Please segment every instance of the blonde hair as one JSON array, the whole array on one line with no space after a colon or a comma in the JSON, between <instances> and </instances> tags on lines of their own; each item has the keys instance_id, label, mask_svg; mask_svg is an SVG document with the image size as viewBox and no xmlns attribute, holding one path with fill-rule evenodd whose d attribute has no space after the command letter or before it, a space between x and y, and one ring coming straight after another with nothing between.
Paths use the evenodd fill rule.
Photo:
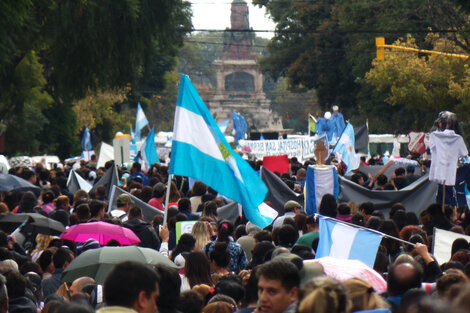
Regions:
<instances>
[{"instance_id":1,"label":"blonde hair","mask_svg":"<svg viewBox=\"0 0 470 313\"><path fill-rule=\"evenodd\" d=\"M346 313L348 306L348 300L345 285L333 278L329 277L317 277L304 286L302 293L303 297L300 302L298 312L303 313L308 313L312 312L319 313Z\"/></svg>"},{"instance_id":2,"label":"blonde hair","mask_svg":"<svg viewBox=\"0 0 470 313\"><path fill-rule=\"evenodd\" d=\"M378 308L387 308L389 307L385 300L374 291L371 285L366 281L362 279L358 278L351 278L344 282L350 302L350 312L365 310L370 310Z\"/></svg>"},{"instance_id":3,"label":"blonde hair","mask_svg":"<svg viewBox=\"0 0 470 313\"><path fill-rule=\"evenodd\" d=\"M7 203L1 202L0 203L0 213L9 213L9 209L7 205L5 204Z\"/></svg>"},{"instance_id":4,"label":"blonde hair","mask_svg":"<svg viewBox=\"0 0 470 313\"><path fill-rule=\"evenodd\" d=\"M44 234L37 234L36 238L35 239L36 243L36 247L33 251L32 254L44 250L48 247L50 243L54 238L55 237Z\"/></svg>"},{"instance_id":5,"label":"blonde hair","mask_svg":"<svg viewBox=\"0 0 470 313\"><path fill-rule=\"evenodd\" d=\"M201 221L197 221L193 226L191 233L194 237L196 240L196 242L194 250L197 251L202 251L202 250L206 244L210 242L210 235L205 222Z\"/></svg>"}]
</instances>

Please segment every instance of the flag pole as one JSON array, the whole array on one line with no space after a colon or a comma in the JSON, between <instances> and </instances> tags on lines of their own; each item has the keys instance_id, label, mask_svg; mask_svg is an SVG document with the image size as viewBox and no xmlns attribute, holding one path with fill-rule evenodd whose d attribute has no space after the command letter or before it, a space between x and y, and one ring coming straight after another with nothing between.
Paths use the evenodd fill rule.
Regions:
<instances>
[{"instance_id":1,"label":"flag pole","mask_svg":"<svg viewBox=\"0 0 470 313\"><path fill-rule=\"evenodd\" d=\"M171 174L169 174L167 183L167 187L165 199L165 209L164 214L163 225L164 227L167 223L168 213L168 207L170 191L171 184L173 175Z\"/></svg>"},{"instance_id":2,"label":"flag pole","mask_svg":"<svg viewBox=\"0 0 470 313\"><path fill-rule=\"evenodd\" d=\"M314 214L319 217L332 220L336 222L341 223L347 225L351 227L357 228L375 233L380 235L386 238L392 239L406 244L414 247L416 244L401 239L378 231L373 229L358 225L343 221L330 217L321 215L319 214Z\"/></svg>"}]
</instances>

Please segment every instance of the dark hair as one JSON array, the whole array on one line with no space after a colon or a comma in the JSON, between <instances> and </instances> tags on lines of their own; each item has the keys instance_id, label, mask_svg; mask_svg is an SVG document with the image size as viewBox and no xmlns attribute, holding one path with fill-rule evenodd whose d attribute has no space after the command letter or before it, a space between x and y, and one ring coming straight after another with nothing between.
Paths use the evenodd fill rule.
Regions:
<instances>
[{"instance_id":1,"label":"dark hair","mask_svg":"<svg viewBox=\"0 0 470 313\"><path fill-rule=\"evenodd\" d=\"M245 224L239 224L235 229L235 234L234 232L235 240L236 240L242 237L243 236L247 235L246 226Z\"/></svg>"},{"instance_id":2,"label":"dark hair","mask_svg":"<svg viewBox=\"0 0 470 313\"><path fill-rule=\"evenodd\" d=\"M61 209L57 209L52 212L50 217L54 220L55 220L61 223L65 226L69 226L69 215L65 210Z\"/></svg>"},{"instance_id":3,"label":"dark hair","mask_svg":"<svg viewBox=\"0 0 470 313\"><path fill-rule=\"evenodd\" d=\"M225 268L228 267L229 263L230 263L231 257L230 251L227 250L227 243L225 242L216 242L213 249L209 254L210 261L215 261L216 265L219 267Z\"/></svg>"},{"instance_id":4,"label":"dark hair","mask_svg":"<svg viewBox=\"0 0 470 313\"><path fill-rule=\"evenodd\" d=\"M231 222L227 220L223 220L219 222L218 227L218 234L217 241L221 241L228 242L229 240L229 236L231 236L233 232L233 226Z\"/></svg>"},{"instance_id":5,"label":"dark hair","mask_svg":"<svg viewBox=\"0 0 470 313\"><path fill-rule=\"evenodd\" d=\"M179 274L177 270L166 265L162 264L158 264L153 267L160 276L160 284L159 295L157 303L159 310L166 309L172 309L176 308L177 303L176 299L180 298L180 291L181 279Z\"/></svg>"},{"instance_id":6,"label":"dark hair","mask_svg":"<svg viewBox=\"0 0 470 313\"><path fill-rule=\"evenodd\" d=\"M338 213L342 215L344 215L351 214L351 210L350 206L346 203L341 203L340 205L339 203L338 209Z\"/></svg>"},{"instance_id":7,"label":"dark hair","mask_svg":"<svg viewBox=\"0 0 470 313\"><path fill-rule=\"evenodd\" d=\"M6 279L6 285L8 292L8 296L10 299L17 298L24 296L26 291L26 278L20 273L16 271L10 270L4 274Z\"/></svg>"},{"instance_id":8,"label":"dark hair","mask_svg":"<svg viewBox=\"0 0 470 313\"><path fill-rule=\"evenodd\" d=\"M189 290L182 292L179 298L177 309L182 312L189 313L201 313L204 305L204 301L201 295L197 292L193 290Z\"/></svg>"},{"instance_id":9,"label":"dark hair","mask_svg":"<svg viewBox=\"0 0 470 313\"><path fill-rule=\"evenodd\" d=\"M357 213L352 216L351 223L360 226L364 226L365 224L365 220L363 216L359 213Z\"/></svg>"},{"instance_id":10,"label":"dark hair","mask_svg":"<svg viewBox=\"0 0 470 313\"><path fill-rule=\"evenodd\" d=\"M405 169L403 167L400 167L396 168L394 172L395 174L395 176L399 176L402 175L406 173Z\"/></svg>"},{"instance_id":11,"label":"dark hair","mask_svg":"<svg viewBox=\"0 0 470 313\"><path fill-rule=\"evenodd\" d=\"M364 177L359 173L354 173L351 177L351 181L352 181L357 184L359 184L359 180Z\"/></svg>"},{"instance_id":12,"label":"dark hair","mask_svg":"<svg viewBox=\"0 0 470 313\"><path fill-rule=\"evenodd\" d=\"M95 192L95 196L99 198L106 198L106 190L105 186L102 185L97 187Z\"/></svg>"},{"instance_id":13,"label":"dark hair","mask_svg":"<svg viewBox=\"0 0 470 313\"><path fill-rule=\"evenodd\" d=\"M105 302L109 306L121 306L129 308L132 308L135 302L138 298L141 291L145 292L148 299L152 293L155 292L159 281L159 276L153 269L146 265L141 263L130 261L126 261L115 266L114 268L105 280L103 293Z\"/></svg>"},{"instance_id":14,"label":"dark hair","mask_svg":"<svg viewBox=\"0 0 470 313\"><path fill-rule=\"evenodd\" d=\"M175 248L171 253L170 258L173 262L175 260L176 256L184 252L189 252L194 249L196 243L196 239L195 238L192 234L188 233L183 233L185 234L182 234Z\"/></svg>"},{"instance_id":15,"label":"dark hair","mask_svg":"<svg viewBox=\"0 0 470 313\"><path fill-rule=\"evenodd\" d=\"M398 263L399 264L394 263L389 267L387 279L387 289L388 293L392 296L402 295L408 290L414 288L420 288L423 277L423 270L417 262L413 261L406 261L408 262ZM403 267L412 265L413 271L407 276L399 275L402 277L397 277L397 273L403 271Z\"/></svg>"},{"instance_id":16,"label":"dark hair","mask_svg":"<svg viewBox=\"0 0 470 313\"><path fill-rule=\"evenodd\" d=\"M217 295L221 294L226 295L232 298L237 304L242 301L245 295L245 290L242 284L236 280L230 278L230 274L226 276L222 277L216 285L215 287L216 293Z\"/></svg>"},{"instance_id":17,"label":"dark hair","mask_svg":"<svg viewBox=\"0 0 470 313\"><path fill-rule=\"evenodd\" d=\"M191 190L191 195L194 196L201 196L205 194L207 190L207 187L202 181L198 180L196 180Z\"/></svg>"},{"instance_id":18,"label":"dark hair","mask_svg":"<svg viewBox=\"0 0 470 313\"><path fill-rule=\"evenodd\" d=\"M417 216L415 212L407 212L405 213L406 217L406 225L419 225L419 221Z\"/></svg>"},{"instance_id":19,"label":"dark hair","mask_svg":"<svg viewBox=\"0 0 470 313\"><path fill-rule=\"evenodd\" d=\"M214 201L209 201L204 203L204 207L203 209L202 216L208 216L213 217L213 216L217 217L217 206Z\"/></svg>"},{"instance_id":20,"label":"dark hair","mask_svg":"<svg viewBox=\"0 0 470 313\"><path fill-rule=\"evenodd\" d=\"M199 251L193 251L188 254L186 258L185 267L185 274L188 279L191 288L199 284L205 284L212 285L212 281L210 271L211 273L210 265L209 261L207 257L203 252Z\"/></svg>"},{"instance_id":21,"label":"dark hair","mask_svg":"<svg viewBox=\"0 0 470 313\"><path fill-rule=\"evenodd\" d=\"M293 226L289 225L284 225L279 229L278 233L278 237L280 245L284 247L288 247L289 248L293 246L297 240L299 236L298 232Z\"/></svg>"},{"instance_id":22,"label":"dark hair","mask_svg":"<svg viewBox=\"0 0 470 313\"><path fill-rule=\"evenodd\" d=\"M367 222L366 225L366 227L371 229L378 230L380 227L383 221L383 220L376 216L371 216Z\"/></svg>"},{"instance_id":23,"label":"dark hair","mask_svg":"<svg viewBox=\"0 0 470 313\"><path fill-rule=\"evenodd\" d=\"M252 259L250 265L251 268L264 263L265 261L270 259L271 255L275 248L271 241L261 241L255 246L252 252Z\"/></svg>"},{"instance_id":24,"label":"dark hair","mask_svg":"<svg viewBox=\"0 0 470 313\"><path fill-rule=\"evenodd\" d=\"M406 227L406 215L405 211L401 210L397 210L393 215L392 219L396 224L398 228L399 232L405 225Z\"/></svg>"},{"instance_id":25,"label":"dark hair","mask_svg":"<svg viewBox=\"0 0 470 313\"><path fill-rule=\"evenodd\" d=\"M334 218L336 218L337 214L337 203L335 197L331 194L324 194L322 198L319 207L319 213L322 215Z\"/></svg>"},{"instance_id":26,"label":"dark hair","mask_svg":"<svg viewBox=\"0 0 470 313\"><path fill-rule=\"evenodd\" d=\"M81 221L86 220L88 220L90 216L90 208L88 204L84 203L82 203L75 208L75 211L79 220Z\"/></svg>"},{"instance_id":27,"label":"dark hair","mask_svg":"<svg viewBox=\"0 0 470 313\"><path fill-rule=\"evenodd\" d=\"M96 217L97 217L100 211L104 209L104 203L103 201L92 199L94 200L90 200L89 205L91 216L91 218Z\"/></svg>"},{"instance_id":28,"label":"dark hair","mask_svg":"<svg viewBox=\"0 0 470 313\"><path fill-rule=\"evenodd\" d=\"M30 191L26 191L28 192L24 192L22 196L19 204L18 213L32 213L34 212L33 208L37 205L37 199L36 195L32 192Z\"/></svg>"},{"instance_id":29,"label":"dark hair","mask_svg":"<svg viewBox=\"0 0 470 313\"><path fill-rule=\"evenodd\" d=\"M373 213L374 209L374 204L371 202L363 202L365 203L361 203L359 207L359 211L364 211L366 215L371 215Z\"/></svg>"},{"instance_id":30,"label":"dark hair","mask_svg":"<svg viewBox=\"0 0 470 313\"><path fill-rule=\"evenodd\" d=\"M141 218L142 216L142 212L141 208L134 206L129 210L128 217L128 219L137 218Z\"/></svg>"},{"instance_id":31,"label":"dark hair","mask_svg":"<svg viewBox=\"0 0 470 313\"><path fill-rule=\"evenodd\" d=\"M405 211L406 213L406 209L402 203L397 203L393 204L389 212L389 216L391 220L396 211L401 210Z\"/></svg>"},{"instance_id":32,"label":"dark hair","mask_svg":"<svg viewBox=\"0 0 470 313\"><path fill-rule=\"evenodd\" d=\"M267 230L262 230L258 232L252 237L259 242L266 241L272 242L272 233Z\"/></svg>"},{"instance_id":33,"label":"dark hair","mask_svg":"<svg viewBox=\"0 0 470 313\"><path fill-rule=\"evenodd\" d=\"M469 250L470 248L469 242L466 239L462 238L458 238L453 241L451 251L451 256L452 256L458 251L462 249Z\"/></svg>"},{"instance_id":34,"label":"dark hair","mask_svg":"<svg viewBox=\"0 0 470 313\"><path fill-rule=\"evenodd\" d=\"M62 268L66 262L71 262L72 260L70 253L72 253L70 251L62 247L58 249L57 250L52 257L53 263L56 269Z\"/></svg>"},{"instance_id":35,"label":"dark hair","mask_svg":"<svg viewBox=\"0 0 470 313\"><path fill-rule=\"evenodd\" d=\"M300 276L298 268L291 262L287 260L281 259L276 259L268 262L260 266L259 270L257 272L257 276L259 280L262 277L266 279L273 280L279 280L283 288L288 291L295 287L299 287L300 283Z\"/></svg>"},{"instance_id":36,"label":"dark hair","mask_svg":"<svg viewBox=\"0 0 470 313\"><path fill-rule=\"evenodd\" d=\"M36 262L39 264L43 272L46 271L47 267L51 264L52 260L53 252L51 249L47 249L43 251Z\"/></svg>"},{"instance_id":37,"label":"dark hair","mask_svg":"<svg viewBox=\"0 0 470 313\"><path fill-rule=\"evenodd\" d=\"M378 186L385 186L383 185L387 184L388 180L387 176L383 174L382 174L378 176L376 181Z\"/></svg>"},{"instance_id":38,"label":"dark hair","mask_svg":"<svg viewBox=\"0 0 470 313\"><path fill-rule=\"evenodd\" d=\"M178 202L178 208L180 212L186 211L190 211L191 207L191 202L189 198L181 198Z\"/></svg>"}]
</instances>

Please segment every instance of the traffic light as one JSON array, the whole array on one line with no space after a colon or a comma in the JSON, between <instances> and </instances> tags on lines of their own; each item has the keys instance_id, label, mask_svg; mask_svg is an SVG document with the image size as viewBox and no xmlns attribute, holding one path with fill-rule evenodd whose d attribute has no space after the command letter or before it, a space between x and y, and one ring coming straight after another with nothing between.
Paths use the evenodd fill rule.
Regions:
<instances>
[{"instance_id":1,"label":"traffic light","mask_svg":"<svg viewBox=\"0 0 470 313\"><path fill-rule=\"evenodd\" d=\"M383 37L376 37L376 44L377 54L376 56L377 60L382 61L384 60L384 52L385 38Z\"/></svg>"}]
</instances>

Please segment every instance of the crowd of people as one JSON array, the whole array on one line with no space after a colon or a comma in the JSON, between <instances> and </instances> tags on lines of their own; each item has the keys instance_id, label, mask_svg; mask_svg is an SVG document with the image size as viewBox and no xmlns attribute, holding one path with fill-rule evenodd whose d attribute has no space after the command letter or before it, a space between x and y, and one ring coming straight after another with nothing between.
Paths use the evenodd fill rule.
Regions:
<instances>
[{"instance_id":1,"label":"crowd of people","mask_svg":"<svg viewBox=\"0 0 470 313\"><path fill-rule=\"evenodd\" d=\"M340 203L330 194L324 195L319 207L319 214L375 230L414 244L410 245L389 237L383 237L373 268L387 281L387 292L379 294L368 281L358 277L343 281L327 276L321 265L303 261L314 259L319 240L318 216L307 216L300 201L289 200L277 211L282 212L271 226L261 229L241 216L235 221L218 219L217 209L227 204L229 200L198 180L191 187L187 178L178 176L168 182L168 166L155 163L147 172L143 172L139 163L135 163L128 169L119 167L119 185L128 192L159 210L163 210L168 184L170 184L168 223L163 226L163 215L157 214L152 221L145 220L141 210L127 193L118 196L115 210L107 211L109 198L104 186L97 187L92 194L79 190L72 194L67 187L68 167L49 170L38 164L35 168L19 167L11 169L10 173L19 176L40 187L42 192L38 195L33 192L1 192L0 212L4 215L20 213L38 213L60 222L66 227L76 224L103 221L130 228L141 240L139 246L155 249L175 263L175 269L164 264L150 265L128 261L116 265L102 285L86 275L64 283L62 273L82 252L102 247L94 238L80 244L43 233L7 233L0 222L0 312L98 312L102 313L127 312L205 312L253 312L276 313L288 312L345 313L362 311L383 312L468 312L470 308L470 245L464 238L456 239L451 248L451 258L445 264L438 264L431 252L434 227L470 235L468 208L457 210L447 206L443 212L441 204L433 204L418 215L398 202L392 206L386 216L371 203ZM301 190L305 183L306 168L311 162L300 163L292 158L289 173L281 176L286 185L295 190ZM74 170L91 183L98 180L113 163L97 169L96 164L83 162ZM190 233L184 233L177 241L176 222L196 220ZM395 187L416 177L400 179L398 173L391 184ZM373 182L356 181L371 187L378 182L379 173ZM105 245L118 246L120 242L110 241ZM252 162L255 171L260 163Z\"/></svg>"}]
</instances>

